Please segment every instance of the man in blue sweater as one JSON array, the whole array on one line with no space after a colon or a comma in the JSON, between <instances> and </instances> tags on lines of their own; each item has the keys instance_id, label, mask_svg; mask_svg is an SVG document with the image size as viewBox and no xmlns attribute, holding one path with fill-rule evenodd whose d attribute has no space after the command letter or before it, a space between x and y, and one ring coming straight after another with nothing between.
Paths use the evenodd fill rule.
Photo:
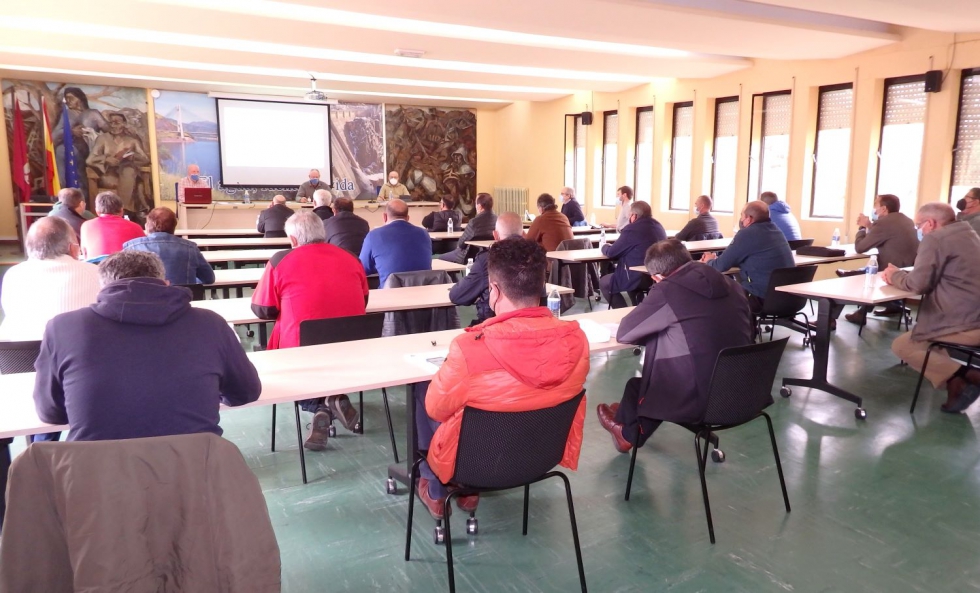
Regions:
<instances>
[{"instance_id":1,"label":"man in blue sweater","mask_svg":"<svg viewBox=\"0 0 980 593\"><path fill-rule=\"evenodd\" d=\"M779 200L778 196L773 192L767 191L760 194L760 200L768 206L771 220L779 229L783 234L787 241L802 239L802 234L797 220L790 207L786 202Z\"/></svg>"},{"instance_id":2,"label":"man in blue sweater","mask_svg":"<svg viewBox=\"0 0 980 593\"><path fill-rule=\"evenodd\" d=\"M427 231L410 223L407 203L400 199L393 199L387 203L383 217L384 225L369 232L364 240L359 257L367 275L379 274L379 286L384 287L388 276L392 273L431 270L432 260L432 243Z\"/></svg>"},{"instance_id":3,"label":"man in blue sweater","mask_svg":"<svg viewBox=\"0 0 980 593\"><path fill-rule=\"evenodd\" d=\"M34 399L39 419L52 424L71 424L70 441L112 440L210 432L222 435L219 425L219 404L235 406L256 401L262 389L258 375L242 348L237 336L217 313L190 307L191 293L187 288L168 286L162 261L156 254L138 251L122 251L108 257L98 268L102 289L92 307L58 315L47 324L36 365Z\"/></svg>"},{"instance_id":4,"label":"man in blue sweater","mask_svg":"<svg viewBox=\"0 0 980 593\"><path fill-rule=\"evenodd\" d=\"M619 238L613 243L603 246L601 253L615 262L616 268L613 273L602 276L599 281L602 294L611 308L617 308L627 306L621 294L638 289L642 281L649 279L649 275L629 270L631 266L643 266L646 251L653 244L666 239L666 233L662 225L652 217L652 210L647 202L635 201L630 206L629 223L621 229Z\"/></svg>"},{"instance_id":5,"label":"man in blue sweater","mask_svg":"<svg viewBox=\"0 0 980 593\"><path fill-rule=\"evenodd\" d=\"M739 267L739 282L746 291L751 310L757 313L761 308L768 290L771 273L774 269L795 267L795 261L786 239L781 230L771 221L768 207L762 200L747 203L740 214L739 225L741 230L736 234L731 243L720 256L710 253L705 253L701 260L720 272L724 272L734 267Z\"/></svg>"}]
</instances>

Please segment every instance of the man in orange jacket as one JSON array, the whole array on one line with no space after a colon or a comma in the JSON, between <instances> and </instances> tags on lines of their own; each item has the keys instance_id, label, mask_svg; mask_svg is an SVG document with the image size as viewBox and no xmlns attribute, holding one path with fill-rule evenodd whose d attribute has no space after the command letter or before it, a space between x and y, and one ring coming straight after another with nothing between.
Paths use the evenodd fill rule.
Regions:
<instances>
[{"instance_id":1,"label":"man in orange jacket","mask_svg":"<svg viewBox=\"0 0 980 593\"><path fill-rule=\"evenodd\" d=\"M489 411L516 412L548 408L571 399L581 392L589 369L589 345L577 322L563 322L555 318L547 308L539 305L544 288L546 261L545 251L535 243L518 237L496 242L488 252L488 267L490 290L489 302L496 316L479 325L468 328L452 342L448 356L426 391L418 390L417 422L419 449L428 450L427 463L422 464L418 495L434 519L442 519L444 498L448 495L445 485L453 477L463 411L467 405ZM586 404L583 397L568 437L561 465L576 470L581 445ZM456 498L459 509L470 513L476 509L478 496Z\"/></svg>"}]
</instances>

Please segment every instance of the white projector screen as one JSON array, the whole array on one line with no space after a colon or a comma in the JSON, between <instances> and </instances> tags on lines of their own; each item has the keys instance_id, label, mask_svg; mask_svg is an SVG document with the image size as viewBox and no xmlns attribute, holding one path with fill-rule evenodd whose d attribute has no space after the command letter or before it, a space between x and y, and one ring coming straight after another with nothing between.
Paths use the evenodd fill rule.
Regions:
<instances>
[{"instance_id":1,"label":"white projector screen","mask_svg":"<svg viewBox=\"0 0 980 593\"><path fill-rule=\"evenodd\" d=\"M218 98L217 103L221 173L221 184L227 186L296 186L307 180L310 169L318 169L325 184L330 185L330 122L328 105L224 99Z\"/></svg>"}]
</instances>

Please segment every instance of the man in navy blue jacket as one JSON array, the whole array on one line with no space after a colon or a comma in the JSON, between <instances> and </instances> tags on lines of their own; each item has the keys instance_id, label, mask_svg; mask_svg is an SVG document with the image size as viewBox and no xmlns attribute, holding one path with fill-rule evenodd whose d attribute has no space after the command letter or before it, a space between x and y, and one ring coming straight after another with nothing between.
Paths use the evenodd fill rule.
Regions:
<instances>
[{"instance_id":1,"label":"man in navy blue jacket","mask_svg":"<svg viewBox=\"0 0 980 593\"><path fill-rule=\"evenodd\" d=\"M371 230L365 238L359 256L367 275L379 274L380 286L384 287L388 276L392 273L431 270L432 260L432 244L428 232L421 227L412 225L409 221L408 205L402 200L394 199L388 202L383 216L384 226Z\"/></svg>"},{"instance_id":2,"label":"man in navy blue jacket","mask_svg":"<svg viewBox=\"0 0 980 593\"><path fill-rule=\"evenodd\" d=\"M39 419L52 424L71 424L70 441L84 441L138 438L210 432L220 435L219 404L235 406L256 401L262 389L258 375L242 348L237 336L217 313L190 307L191 293L187 288L168 286L162 261L153 252L123 251L110 256L98 267L102 289L92 307L58 315L47 324L36 366L34 398Z\"/></svg>"},{"instance_id":3,"label":"man in navy blue jacket","mask_svg":"<svg viewBox=\"0 0 980 593\"><path fill-rule=\"evenodd\" d=\"M563 203L561 209L561 213L567 217L571 226L586 226L585 215L580 205L577 201L575 197L574 189L570 187L564 187L560 195Z\"/></svg>"},{"instance_id":4,"label":"man in navy blue jacket","mask_svg":"<svg viewBox=\"0 0 980 593\"><path fill-rule=\"evenodd\" d=\"M752 312L758 312L761 308L767 292L772 271L781 268L790 268L795 266L795 260L783 233L770 219L768 206L763 201L754 201L746 204L741 213L739 223L741 229L734 237L731 243L720 256L710 253L705 253L701 260L722 273L734 267L739 267L739 282L746 291Z\"/></svg>"},{"instance_id":5,"label":"man in navy blue jacket","mask_svg":"<svg viewBox=\"0 0 980 593\"><path fill-rule=\"evenodd\" d=\"M477 316L471 325L475 325L483 322L489 318L494 317L494 313L489 303L489 280L487 263L489 250L483 249L476 256L472 267L465 277L464 277L450 289L450 300L456 305L466 306L476 305ZM523 240L523 230L521 218L518 214L511 212L505 212L497 217L495 228L493 235L494 241L500 241L516 237Z\"/></svg>"},{"instance_id":6,"label":"man in navy blue jacket","mask_svg":"<svg viewBox=\"0 0 980 593\"><path fill-rule=\"evenodd\" d=\"M600 290L612 309L627 306L620 293L636 290L644 279L648 279L647 275L640 272L630 271L630 267L644 265L644 257L647 250L653 244L666 239L666 233L663 226L653 218L650 205L646 202L636 201L631 204L629 222L621 231L618 239L613 243L605 245L601 253L616 263L615 272L600 277Z\"/></svg>"}]
</instances>

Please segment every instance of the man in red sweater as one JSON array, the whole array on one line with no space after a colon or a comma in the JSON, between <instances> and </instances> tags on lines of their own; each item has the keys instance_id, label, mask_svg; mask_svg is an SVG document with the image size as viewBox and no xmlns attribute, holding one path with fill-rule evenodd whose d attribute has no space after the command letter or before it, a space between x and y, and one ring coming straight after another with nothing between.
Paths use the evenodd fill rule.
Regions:
<instances>
[{"instance_id":1,"label":"man in red sweater","mask_svg":"<svg viewBox=\"0 0 980 593\"><path fill-rule=\"evenodd\" d=\"M83 256L87 259L109 255L122 251L124 242L145 236L144 229L137 224L123 218L123 205L121 200L113 191L105 191L98 194L95 201L95 206L98 217L84 222L81 226L80 244Z\"/></svg>"},{"instance_id":2,"label":"man in red sweater","mask_svg":"<svg viewBox=\"0 0 980 593\"><path fill-rule=\"evenodd\" d=\"M271 349L299 347L300 323L306 320L365 315L368 296L368 286L364 269L359 260L344 249L326 243L323 223L317 215L309 211L295 214L286 220L285 231L293 248L279 252L271 258L252 297L252 309L258 318L276 320L267 348ZM302 409L315 413L311 432L305 444L306 449L325 450L332 415L336 416L348 430L353 430L359 419L358 413L345 394L301 402Z\"/></svg>"}]
</instances>

